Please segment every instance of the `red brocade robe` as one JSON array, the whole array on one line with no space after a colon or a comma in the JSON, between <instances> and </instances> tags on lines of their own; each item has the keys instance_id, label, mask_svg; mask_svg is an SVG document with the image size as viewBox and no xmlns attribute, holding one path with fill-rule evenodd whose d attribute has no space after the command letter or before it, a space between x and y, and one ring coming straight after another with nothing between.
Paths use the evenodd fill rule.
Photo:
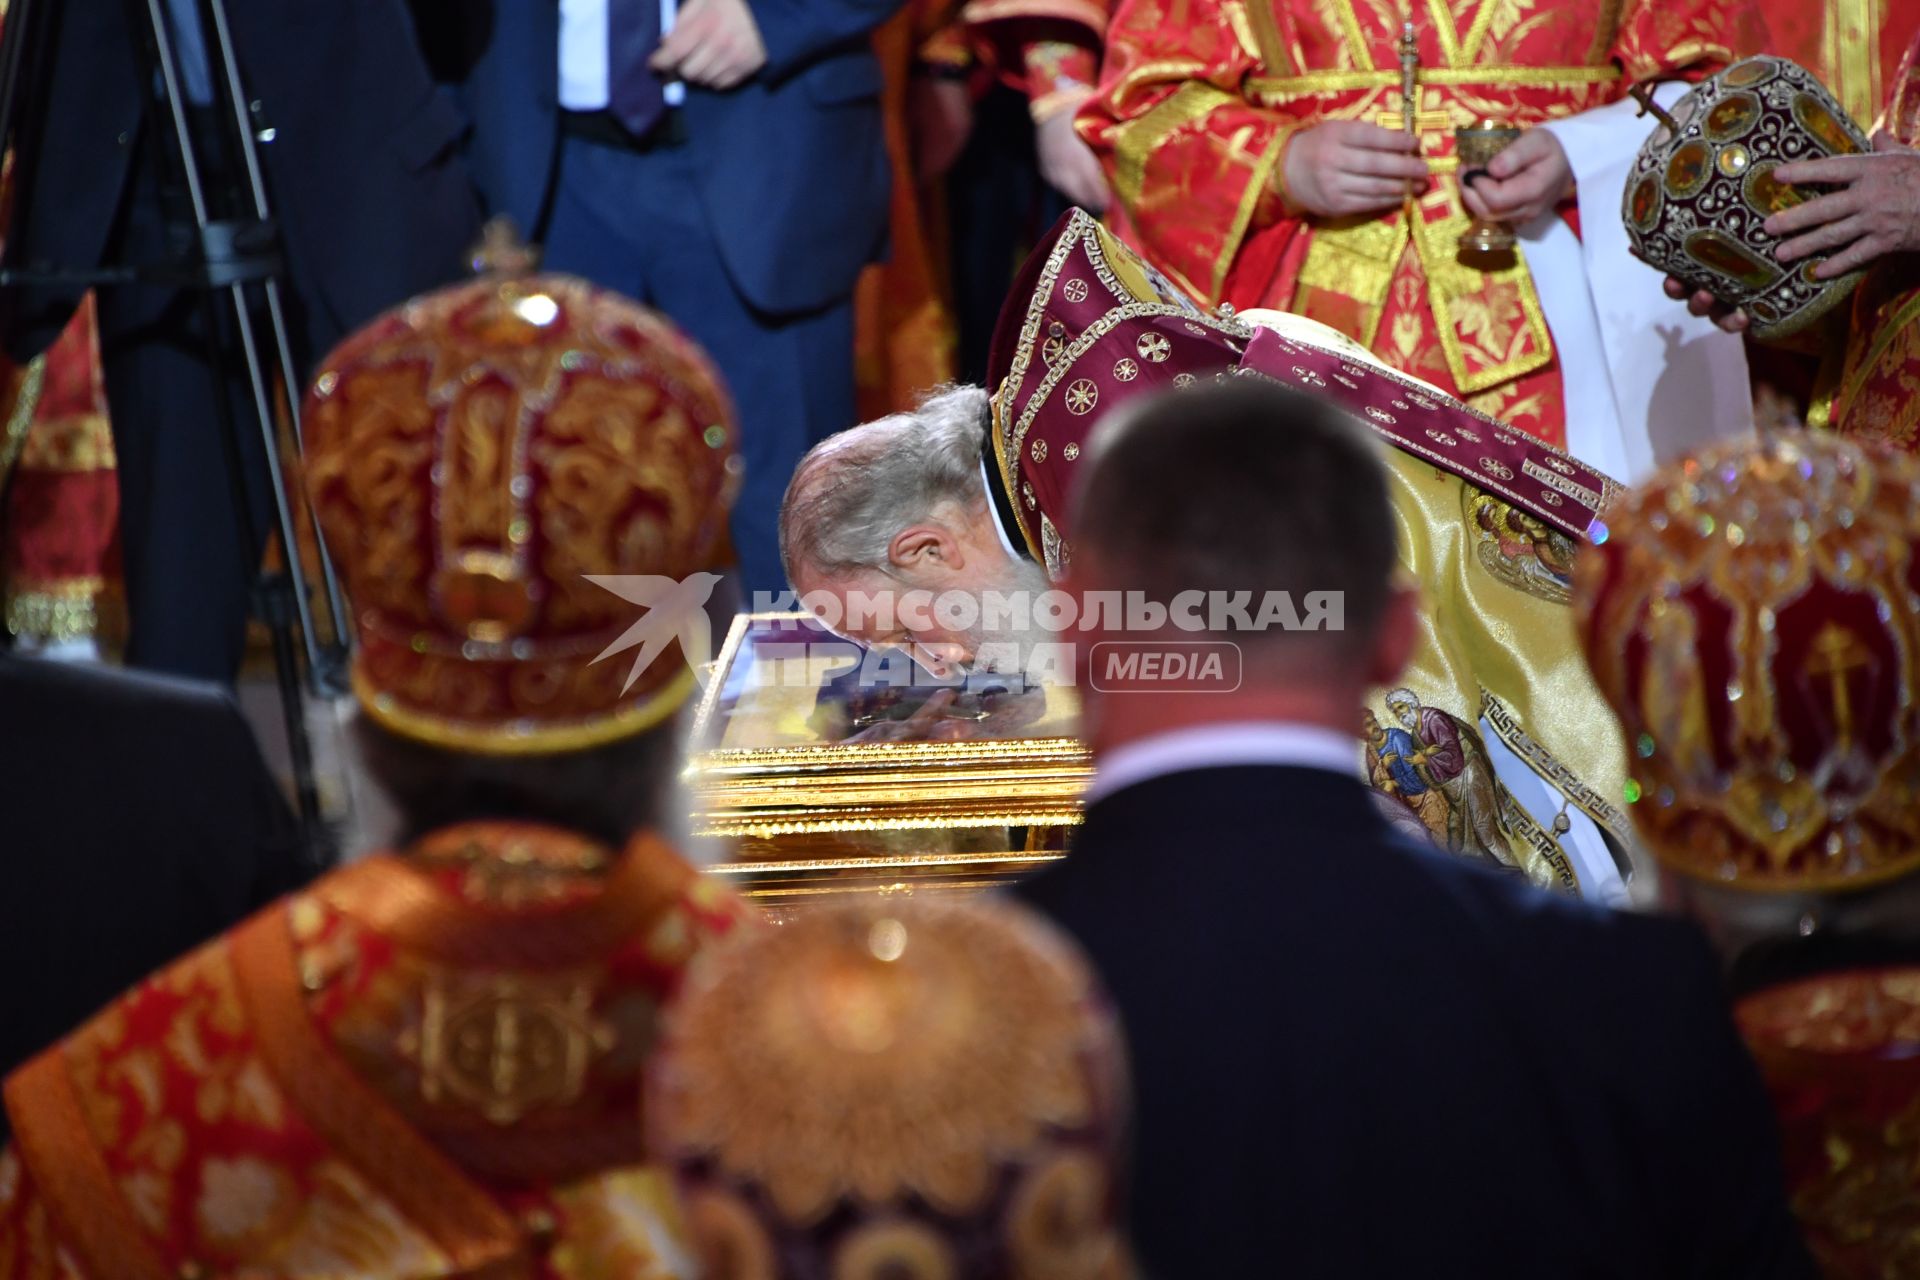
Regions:
<instances>
[{"instance_id":1,"label":"red brocade robe","mask_svg":"<svg viewBox=\"0 0 1920 1280\"><path fill-rule=\"evenodd\" d=\"M653 1277L685 1274L670 1192L662 1174L643 1166L638 1076L657 1012L695 953L745 920L746 908L653 836L640 835L620 854L575 834L523 824L478 823L442 829L400 856L377 856L337 871L150 978L6 1082L6 1101L16 1139L0 1163L0 1276L143 1280L207 1277Z\"/></svg>"},{"instance_id":2,"label":"red brocade robe","mask_svg":"<svg viewBox=\"0 0 1920 1280\"><path fill-rule=\"evenodd\" d=\"M1842 969L1760 990L1736 1004L1736 1021L1765 1078L1779 1120L1790 1200L1808 1244L1826 1276L1851 1280L1888 1280L1920 1274L1920 965Z\"/></svg>"},{"instance_id":3,"label":"red brocade robe","mask_svg":"<svg viewBox=\"0 0 1920 1280\"><path fill-rule=\"evenodd\" d=\"M1852 299L1845 355L1826 415L1829 425L1841 433L1878 441L1909 451L1920 450L1920 252L1892 256L1875 265ZM1899 68L1886 113L1878 125L1907 147L1920 147L1920 28L1916 28L1913 42Z\"/></svg>"},{"instance_id":4,"label":"red brocade robe","mask_svg":"<svg viewBox=\"0 0 1920 1280\"><path fill-rule=\"evenodd\" d=\"M1707 71L1729 59L1751 22L1748 0L1411 0L1311 0L1137 0L1120 8L1110 25L1099 92L1080 115L1080 128L1109 166L1123 235L1191 294L1208 302L1291 311L1339 328L1398 369L1462 397L1476 408L1554 443L1564 443L1565 412L1552 340L1525 260L1487 273L1459 262L1456 245L1468 221L1457 192L1453 129L1485 119L1523 128L1617 102L1636 81ZM1297 212L1285 197L1282 159L1292 134L1325 121L1351 119L1404 128L1398 40L1409 15L1417 28L1420 73L1415 126L1435 179L1426 195L1381 215L1326 222Z\"/></svg>"},{"instance_id":5,"label":"red brocade robe","mask_svg":"<svg viewBox=\"0 0 1920 1280\"><path fill-rule=\"evenodd\" d=\"M1034 119L1043 120L1057 111L1077 108L1092 93L1098 77L1104 31L1115 0L970 0L961 11L961 22L1005 78L1028 97Z\"/></svg>"},{"instance_id":6,"label":"red brocade robe","mask_svg":"<svg viewBox=\"0 0 1920 1280\"><path fill-rule=\"evenodd\" d=\"M117 638L121 627L119 604L118 487L91 300L89 295L52 347L28 365L0 371L6 409L0 429L0 597L4 598L4 627L18 640L41 643Z\"/></svg>"}]
</instances>

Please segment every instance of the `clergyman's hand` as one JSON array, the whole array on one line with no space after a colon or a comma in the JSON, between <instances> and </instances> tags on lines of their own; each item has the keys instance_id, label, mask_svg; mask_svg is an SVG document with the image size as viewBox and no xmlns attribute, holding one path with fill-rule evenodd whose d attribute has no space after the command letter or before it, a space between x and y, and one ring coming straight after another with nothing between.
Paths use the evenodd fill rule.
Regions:
<instances>
[{"instance_id":1,"label":"clergyman's hand","mask_svg":"<svg viewBox=\"0 0 1920 1280\"><path fill-rule=\"evenodd\" d=\"M1417 154L1418 142L1413 136L1363 121L1339 120L1323 122L1292 135L1282 164L1287 197L1305 212L1325 218L1375 213L1398 206L1407 194L1422 194L1428 186L1428 166Z\"/></svg>"},{"instance_id":2,"label":"clergyman's hand","mask_svg":"<svg viewBox=\"0 0 1920 1280\"><path fill-rule=\"evenodd\" d=\"M1776 181L1793 184L1834 184L1840 188L1770 216L1763 226L1770 235L1788 237L1775 250L1775 259L1784 265L1819 253L1834 252L1814 270L1816 279L1832 279L1894 254L1920 251L1920 150L1910 149L1883 132L1875 136L1873 154L1796 161L1778 165L1773 174Z\"/></svg>"},{"instance_id":3,"label":"clergyman's hand","mask_svg":"<svg viewBox=\"0 0 1920 1280\"><path fill-rule=\"evenodd\" d=\"M1462 185L1462 201L1475 217L1521 225L1552 209L1574 191L1574 176L1563 146L1550 130L1535 128L1522 134L1488 163L1485 176L1476 176L1472 183Z\"/></svg>"},{"instance_id":4,"label":"clergyman's hand","mask_svg":"<svg viewBox=\"0 0 1920 1280\"><path fill-rule=\"evenodd\" d=\"M689 0L679 11L673 26L649 61L650 68L659 76L714 90L732 89L759 71L767 63L765 44L746 0Z\"/></svg>"},{"instance_id":5,"label":"clergyman's hand","mask_svg":"<svg viewBox=\"0 0 1920 1280\"><path fill-rule=\"evenodd\" d=\"M1664 282L1665 293L1671 298L1685 301L1690 314L1711 318L1716 325L1725 332L1736 334L1744 332L1749 326L1750 321L1746 312L1722 302L1706 290L1689 290L1686 283L1670 275Z\"/></svg>"},{"instance_id":6,"label":"clergyman's hand","mask_svg":"<svg viewBox=\"0 0 1920 1280\"><path fill-rule=\"evenodd\" d=\"M1073 129L1074 111L1062 109L1053 113L1035 126L1036 153L1041 174L1050 186L1075 204L1096 215L1104 212L1110 198L1106 176L1091 148Z\"/></svg>"},{"instance_id":7,"label":"clergyman's hand","mask_svg":"<svg viewBox=\"0 0 1920 1280\"><path fill-rule=\"evenodd\" d=\"M909 81L907 101L915 180L924 184L945 176L964 150L974 125L973 107L970 88L964 81L928 76L915 76Z\"/></svg>"}]
</instances>

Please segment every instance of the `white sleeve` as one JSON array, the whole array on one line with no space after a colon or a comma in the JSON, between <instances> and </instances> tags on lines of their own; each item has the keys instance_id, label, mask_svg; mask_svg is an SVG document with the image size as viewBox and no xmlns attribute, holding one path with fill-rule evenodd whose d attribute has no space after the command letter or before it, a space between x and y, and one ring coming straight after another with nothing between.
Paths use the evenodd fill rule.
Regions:
<instances>
[{"instance_id":1,"label":"white sleeve","mask_svg":"<svg viewBox=\"0 0 1920 1280\"><path fill-rule=\"evenodd\" d=\"M1637 118L1638 103L1623 101L1542 125L1561 142L1575 175L1581 231L1577 239L1559 216L1549 214L1521 229L1522 244L1561 361L1569 409L1569 451L1629 484L1643 479L1655 466L1711 441L1753 433L1751 393L1742 339L1724 333L1664 294L1662 274L1631 256L1620 208L1628 172L1654 122ZM1656 88L1655 100L1670 106L1689 86L1671 81Z\"/></svg>"}]
</instances>

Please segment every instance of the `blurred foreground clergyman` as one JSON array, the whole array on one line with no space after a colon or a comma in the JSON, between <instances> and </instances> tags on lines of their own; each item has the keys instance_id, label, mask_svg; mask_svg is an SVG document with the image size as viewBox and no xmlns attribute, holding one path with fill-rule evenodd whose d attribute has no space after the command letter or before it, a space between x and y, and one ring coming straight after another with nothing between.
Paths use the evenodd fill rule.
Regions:
<instances>
[{"instance_id":1,"label":"blurred foreground clergyman","mask_svg":"<svg viewBox=\"0 0 1920 1280\"><path fill-rule=\"evenodd\" d=\"M1300 1275L1799 1276L1810 1274L1781 1190L1779 1158L1761 1084L1732 1027L1711 953L1691 926L1572 903L1403 839L1368 802L1356 736L1367 689L1394 682L1416 643L1413 593L1393 581L1396 542L1386 473L1358 427L1322 403L1251 382L1166 396L1096 436L1076 515L1076 591L1133 590L1165 602L1184 589L1344 593L1344 630L1105 633L1095 641L1172 646L1197 639L1237 646L1243 678L1234 693L1192 694L1094 679L1083 691L1096 771L1084 828L1069 854L1020 888L1087 946L1129 1030L1137 1101L1134 1243L1151 1275L1264 1275L1280 1260Z\"/></svg>"},{"instance_id":2,"label":"blurred foreground clergyman","mask_svg":"<svg viewBox=\"0 0 1920 1280\"><path fill-rule=\"evenodd\" d=\"M1829 1276L1886 1277L1913 1274L1920 1196L1920 931L1920 748L1914 740L1913 698L1920 685L1920 624L1912 589L1920 559L1920 463L1825 435L1791 433L1752 448L1719 448L1657 475L1607 516L1607 536L1578 568L1576 605L1596 675L1635 743L1636 821L1665 872L1668 897L1699 914L1735 961L1738 1022L1765 1074L1780 1116L1793 1203L1816 1255Z\"/></svg>"},{"instance_id":3,"label":"blurred foreground clergyman","mask_svg":"<svg viewBox=\"0 0 1920 1280\"><path fill-rule=\"evenodd\" d=\"M801 910L782 925L698 961L666 1025L646 1093L652 1150L674 1169L705 1280L806 1280L819 1276L944 1280L1123 1280L1130 1275L1121 1223L1126 1086L1121 1036L1083 958L1057 931L1010 902L873 898Z\"/></svg>"},{"instance_id":4,"label":"blurred foreground clergyman","mask_svg":"<svg viewBox=\"0 0 1920 1280\"><path fill-rule=\"evenodd\" d=\"M6 1083L15 1144L0 1162L0 1272L18 1277L76 1273L97 1280L236 1275L560 1275L562 1257L591 1256L640 1275L673 1259L666 1183L643 1168L638 1079L661 1004L690 958L741 922L745 909L683 861L661 836L663 785L678 762L672 725L692 679L672 648L644 668L591 661L632 623L632 608L582 574L690 576L713 566L737 472L726 399L701 352L658 317L573 279L492 278L423 298L374 322L331 356L309 401L309 490L356 604L356 683L375 776L393 792L409 831L403 850L348 865L156 974Z\"/></svg>"}]
</instances>

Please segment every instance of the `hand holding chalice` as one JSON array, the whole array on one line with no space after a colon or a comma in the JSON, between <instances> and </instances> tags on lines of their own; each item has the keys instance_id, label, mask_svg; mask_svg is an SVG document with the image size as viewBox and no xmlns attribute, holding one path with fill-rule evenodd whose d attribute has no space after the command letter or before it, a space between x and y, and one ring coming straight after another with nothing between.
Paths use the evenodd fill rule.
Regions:
<instances>
[{"instance_id":1,"label":"hand holding chalice","mask_svg":"<svg viewBox=\"0 0 1920 1280\"><path fill-rule=\"evenodd\" d=\"M1463 190L1478 176L1486 176L1493 158L1521 137L1523 129L1484 119L1455 130L1456 154L1460 165L1459 180ZM1468 228L1460 235L1459 248L1463 258L1497 257L1511 254L1516 242L1515 231L1510 223L1494 217L1474 217Z\"/></svg>"}]
</instances>

